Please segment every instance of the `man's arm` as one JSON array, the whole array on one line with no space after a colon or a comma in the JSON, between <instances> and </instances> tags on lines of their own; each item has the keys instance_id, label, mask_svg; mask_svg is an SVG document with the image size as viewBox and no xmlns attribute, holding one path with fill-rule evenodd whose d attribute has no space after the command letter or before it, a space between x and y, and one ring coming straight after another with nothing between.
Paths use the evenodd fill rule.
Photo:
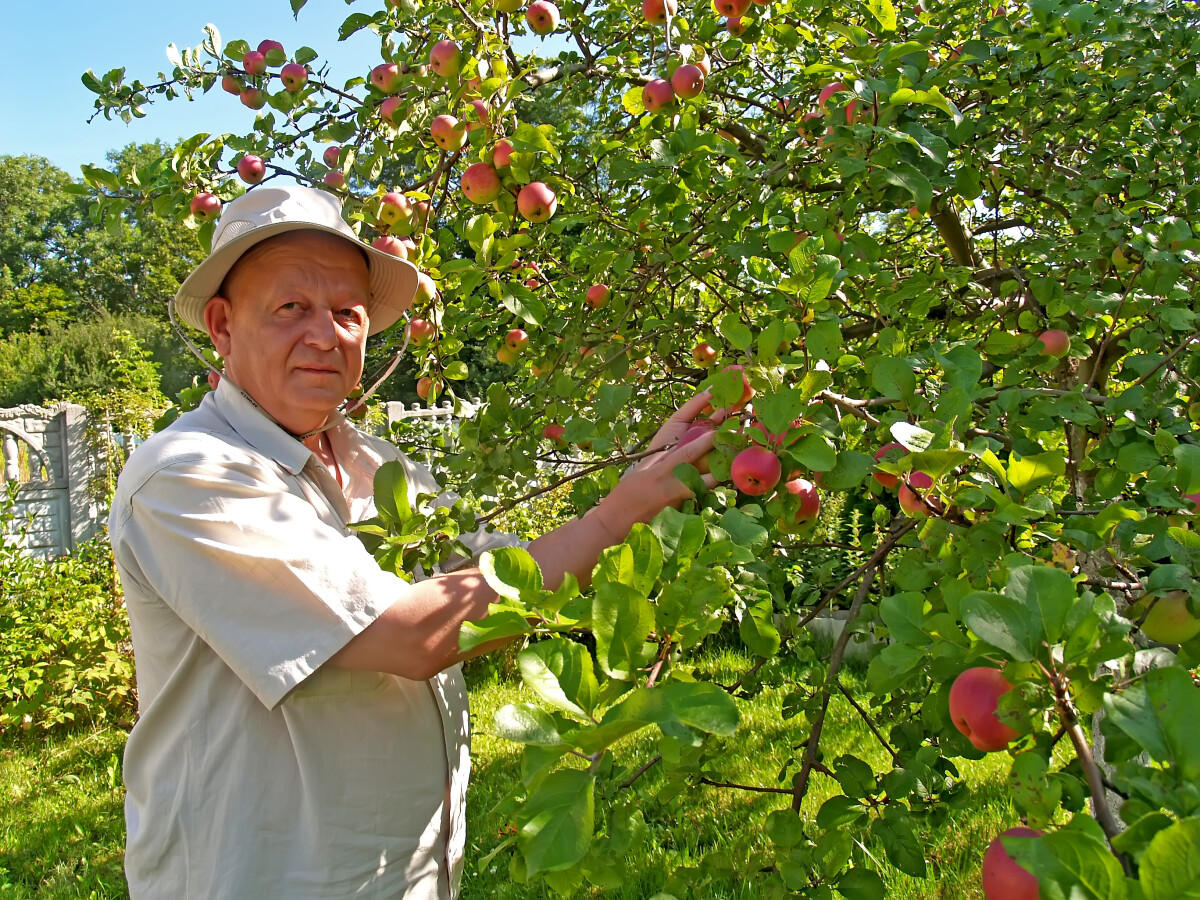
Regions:
<instances>
[{"instance_id":1,"label":"man's arm","mask_svg":"<svg viewBox=\"0 0 1200 900\"><path fill-rule=\"evenodd\" d=\"M386 672L412 679L425 679L470 656L496 648L487 644L466 655L459 650L458 639L462 622L484 618L496 596L476 568L435 576L418 583L330 659L332 665ZM586 587L602 550L621 542L636 522L648 522L666 506L677 507L692 494L672 473L682 463L697 464L713 447L714 435L710 432L699 439L646 458L591 511L532 542L528 550L542 569L544 582L555 588L569 571ZM656 435L650 446L656 451L676 443L710 398L702 393L679 409ZM709 488L716 482L709 475L703 476Z\"/></svg>"}]
</instances>

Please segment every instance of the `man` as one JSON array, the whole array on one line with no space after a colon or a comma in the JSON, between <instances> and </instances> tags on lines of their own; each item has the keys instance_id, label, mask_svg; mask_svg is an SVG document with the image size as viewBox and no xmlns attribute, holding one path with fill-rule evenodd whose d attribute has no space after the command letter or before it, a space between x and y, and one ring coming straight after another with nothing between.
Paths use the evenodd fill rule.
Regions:
<instances>
[{"instance_id":1,"label":"man","mask_svg":"<svg viewBox=\"0 0 1200 900\"><path fill-rule=\"evenodd\" d=\"M356 238L331 195L307 188L262 186L229 203L213 235L213 252L181 286L175 302L181 319L209 334L226 367L216 392L133 453L118 485L110 520L110 535L131 621L139 688L140 717L125 748L127 875L132 898L447 898L455 895L461 871L469 725L457 638L462 622L483 617L495 596L470 562L412 585L382 570L346 526L373 514L372 477L384 460L401 459L414 492L436 493L432 478L386 443L353 430L336 409L361 378L367 337L394 324L411 303L417 276L411 264L372 250ZM529 545L551 586L571 571L585 584L601 550L624 539L631 526L690 496L671 471L712 449L711 435L670 450L708 400L702 394L677 411L650 445L664 451L644 460L595 509ZM480 532L466 540L475 554L507 539Z\"/></svg>"}]
</instances>

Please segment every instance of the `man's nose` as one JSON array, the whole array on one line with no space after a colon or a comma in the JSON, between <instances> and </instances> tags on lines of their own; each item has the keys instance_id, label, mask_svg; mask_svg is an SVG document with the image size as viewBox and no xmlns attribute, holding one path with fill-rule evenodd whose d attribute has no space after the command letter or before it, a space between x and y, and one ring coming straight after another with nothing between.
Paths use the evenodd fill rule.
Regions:
<instances>
[{"instance_id":1,"label":"man's nose","mask_svg":"<svg viewBox=\"0 0 1200 900\"><path fill-rule=\"evenodd\" d=\"M306 324L307 328L306 338L310 345L324 349L332 349L337 346L337 324L332 310L319 308L313 308L307 318Z\"/></svg>"}]
</instances>

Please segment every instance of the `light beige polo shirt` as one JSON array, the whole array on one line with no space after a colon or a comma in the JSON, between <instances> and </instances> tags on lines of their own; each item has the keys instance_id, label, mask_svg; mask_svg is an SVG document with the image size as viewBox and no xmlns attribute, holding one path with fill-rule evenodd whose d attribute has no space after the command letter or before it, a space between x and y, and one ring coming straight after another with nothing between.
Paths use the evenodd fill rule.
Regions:
<instances>
[{"instance_id":1,"label":"light beige polo shirt","mask_svg":"<svg viewBox=\"0 0 1200 900\"><path fill-rule=\"evenodd\" d=\"M408 471L411 493L438 493L431 475L385 442L362 434L343 420L328 433L343 473L343 491L315 455L260 412L226 379L214 394L133 452L120 478L110 517L110 536L132 626L141 714L125 750L128 885L132 898L210 899L452 898L461 875L469 752L468 706L460 669L455 667L426 682L321 665L408 590L406 582L382 570L345 524L373 516L372 477L384 460L400 459ZM475 551L514 542L506 536L478 534L465 541Z\"/></svg>"}]
</instances>

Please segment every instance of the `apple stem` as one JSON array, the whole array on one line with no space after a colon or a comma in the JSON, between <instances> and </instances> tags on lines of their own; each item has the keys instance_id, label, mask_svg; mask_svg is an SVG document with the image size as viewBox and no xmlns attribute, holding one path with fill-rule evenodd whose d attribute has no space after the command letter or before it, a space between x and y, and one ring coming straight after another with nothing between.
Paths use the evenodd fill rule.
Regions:
<instances>
[{"instance_id":1,"label":"apple stem","mask_svg":"<svg viewBox=\"0 0 1200 900\"><path fill-rule=\"evenodd\" d=\"M1112 847L1112 841L1122 830L1108 803L1105 791L1103 774L1093 755L1091 747L1084 734L1066 688L1065 680L1055 671L1050 674L1060 720L1071 740L1078 759L1084 772L1091 796L1093 816L1100 825L1108 840L1110 849L1121 864L1126 874L1132 877L1133 871L1131 863L1127 856Z\"/></svg>"}]
</instances>

